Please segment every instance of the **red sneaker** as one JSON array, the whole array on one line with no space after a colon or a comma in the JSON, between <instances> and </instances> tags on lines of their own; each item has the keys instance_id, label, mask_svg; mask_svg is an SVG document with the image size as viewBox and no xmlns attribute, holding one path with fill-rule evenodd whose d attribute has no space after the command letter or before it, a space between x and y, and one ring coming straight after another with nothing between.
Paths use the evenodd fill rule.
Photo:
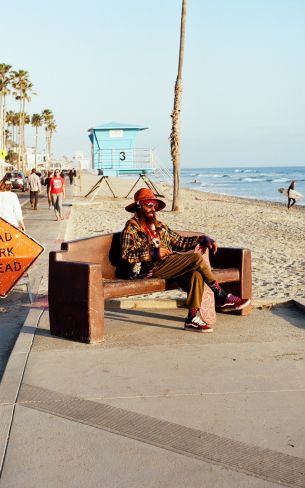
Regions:
<instances>
[{"instance_id":1,"label":"red sneaker","mask_svg":"<svg viewBox=\"0 0 305 488\"><path fill-rule=\"evenodd\" d=\"M226 298L224 304L220 306L221 310L221 311L225 312L230 311L241 310L247 306L251 303L251 299L243 299L234 295L230 293L229 293Z\"/></svg>"},{"instance_id":2,"label":"red sneaker","mask_svg":"<svg viewBox=\"0 0 305 488\"><path fill-rule=\"evenodd\" d=\"M207 323L202 320L197 316L194 316L192 319L188 318L185 319L184 329L191 329L196 330L200 332L206 333L213 332L213 328L210 327Z\"/></svg>"}]
</instances>

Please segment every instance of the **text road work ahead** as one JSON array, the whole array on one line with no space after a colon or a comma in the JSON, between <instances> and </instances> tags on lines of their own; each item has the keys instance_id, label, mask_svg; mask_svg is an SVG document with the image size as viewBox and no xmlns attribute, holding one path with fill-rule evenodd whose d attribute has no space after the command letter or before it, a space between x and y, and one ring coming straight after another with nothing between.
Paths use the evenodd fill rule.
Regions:
<instances>
[{"instance_id":1,"label":"text road work ahead","mask_svg":"<svg viewBox=\"0 0 305 488\"><path fill-rule=\"evenodd\" d=\"M32 238L0 217L0 297L5 297L25 272L34 262L43 251L45 249L41 245Z\"/></svg>"}]
</instances>

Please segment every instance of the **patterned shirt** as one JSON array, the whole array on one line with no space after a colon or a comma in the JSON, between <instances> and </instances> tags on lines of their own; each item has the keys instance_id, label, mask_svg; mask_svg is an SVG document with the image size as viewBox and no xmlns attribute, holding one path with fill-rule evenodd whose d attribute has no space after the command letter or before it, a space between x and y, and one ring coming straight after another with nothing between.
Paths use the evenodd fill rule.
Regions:
<instances>
[{"instance_id":1,"label":"patterned shirt","mask_svg":"<svg viewBox=\"0 0 305 488\"><path fill-rule=\"evenodd\" d=\"M141 229L138 218L136 216L127 221L121 237L122 258L131 264L135 264L145 262L152 269L157 262L154 251L155 247L153 240L150 236ZM165 248L171 251L187 251L195 248L199 241L200 236L184 237L182 236L172 230L165 224L161 222L156 222L156 229L160 242L160 247Z\"/></svg>"}]
</instances>

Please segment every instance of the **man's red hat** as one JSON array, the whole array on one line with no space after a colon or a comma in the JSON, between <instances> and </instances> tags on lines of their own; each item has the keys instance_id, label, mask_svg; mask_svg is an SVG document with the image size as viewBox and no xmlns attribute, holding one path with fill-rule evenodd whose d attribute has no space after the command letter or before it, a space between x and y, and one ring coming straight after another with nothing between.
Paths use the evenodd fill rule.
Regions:
<instances>
[{"instance_id":1,"label":"man's red hat","mask_svg":"<svg viewBox=\"0 0 305 488\"><path fill-rule=\"evenodd\" d=\"M155 202L158 204L156 210L157 211L162 210L166 205L164 202L156 198L153 192L153 191L148 188L140 188L134 195L134 202L130 204L125 207L125 210L129 212L135 212L138 207L140 206L142 201L146 200L150 200Z\"/></svg>"}]
</instances>

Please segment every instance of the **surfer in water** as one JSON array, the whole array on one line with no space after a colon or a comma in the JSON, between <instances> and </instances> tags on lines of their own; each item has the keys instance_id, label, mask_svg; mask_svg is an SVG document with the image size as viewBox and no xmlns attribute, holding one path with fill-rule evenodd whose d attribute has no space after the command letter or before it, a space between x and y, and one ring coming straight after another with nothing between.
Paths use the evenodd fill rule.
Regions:
<instances>
[{"instance_id":1,"label":"surfer in water","mask_svg":"<svg viewBox=\"0 0 305 488\"><path fill-rule=\"evenodd\" d=\"M295 185L296 181L294 180L292 180L289 187L287 191L288 191L288 210L296 203L296 199L291 197L290 192L290 190L295 190Z\"/></svg>"}]
</instances>

